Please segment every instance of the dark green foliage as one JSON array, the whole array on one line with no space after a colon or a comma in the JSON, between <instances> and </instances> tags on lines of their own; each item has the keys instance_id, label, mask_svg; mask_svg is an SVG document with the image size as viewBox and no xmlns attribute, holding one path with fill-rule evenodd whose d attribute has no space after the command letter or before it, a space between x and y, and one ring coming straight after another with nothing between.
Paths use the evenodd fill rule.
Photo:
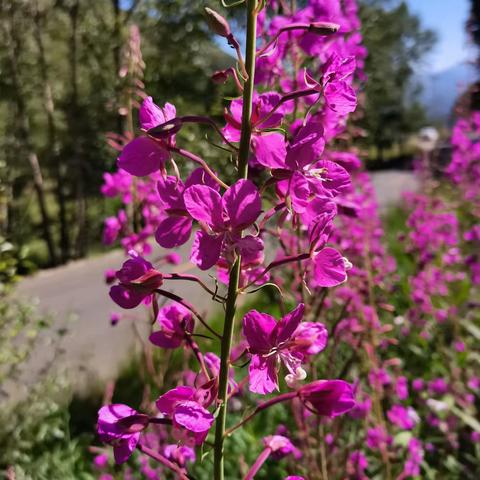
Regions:
<instances>
[{"instance_id":1,"label":"dark green foliage","mask_svg":"<svg viewBox=\"0 0 480 480\"><path fill-rule=\"evenodd\" d=\"M107 132L123 133L125 122L118 109L125 103L125 80L117 75L124 62L123 52L131 23L138 25L142 39L142 51L145 63L145 90L161 104L167 101L176 104L179 115L190 113L222 115L219 88L210 81L210 75L216 70L233 64L233 58L218 47L207 27L203 13L206 1L169 0L122 2L118 0L83 1L75 0L21 0L0 8L0 175L0 233L17 246L35 243L36 259L42 266L54 263L38 245L43 236L44 218L39 210L32 186L32 175L26 138L20 127L24 117L19 116L19 98L24 105L30 143L39 160L47 209L57 261L65 261L72 257L81 257L99 242L102 223L108 209L99 192L103 172L114 169L117 153L107 146L105 136ZM188 146L206 132L190 128L182 142ZM16 65L12 65L10 52L16 44ZM18 83L11 78L14 66L18 71Z\"/></svg>"}]
</instances>

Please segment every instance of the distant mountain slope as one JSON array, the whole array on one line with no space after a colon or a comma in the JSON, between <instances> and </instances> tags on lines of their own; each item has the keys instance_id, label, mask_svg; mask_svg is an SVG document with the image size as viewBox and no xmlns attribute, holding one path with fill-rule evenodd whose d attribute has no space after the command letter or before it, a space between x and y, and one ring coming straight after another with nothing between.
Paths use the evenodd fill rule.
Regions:
<instances>
[{"instance_id":1,"label":"distant mountain slope","mask_svg":"<svg viewBox=\"0 0 480 480\"><path fill-rule=\"evenodd\" d=\"M474 66L466 63L461 63L437 73L425 75L419 80L423 87L420 99L427 109L427 113L432 120L447 121L449 117L455 101L459 95L465 91L469 84L479 77L479 75Z\"/></svg>"}]
</instances>

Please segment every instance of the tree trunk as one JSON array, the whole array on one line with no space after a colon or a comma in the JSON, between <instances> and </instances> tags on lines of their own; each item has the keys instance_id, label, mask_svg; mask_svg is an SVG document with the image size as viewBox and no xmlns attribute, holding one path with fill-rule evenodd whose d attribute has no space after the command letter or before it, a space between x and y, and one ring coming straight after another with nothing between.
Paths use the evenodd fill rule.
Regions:
<instances>
[{"instance_id":1,"label":"tree trunk","mask_svg":"<svg viewBox=\"0 0 480 480\"><path fill-rule=\"evenodd\" d=\"M68 120L72 150L72 169L75 174L75 192L76 214L75 222L77 227L77 233L75 241L75 258L82 258L87 254L88 246L87 217L87 203L85 191L85 171L78 142L77 125L80 110L79 106L78 85L78 26L80 2L77 0L68 10L71 29L69 62L70 66L70 83L71 87L69 111L67 116Z\"/></svg>"},{"instance_id":2,"label":"tree trunk","mask_svg":"<svg viewBox=\"0 0 480 480\"><path fill-rule=\"evenodd\" d=\"M51 224L47 208L42 174L38 157L34 149L30 134L30 123L24 99L24 94L21 82L18 64L18 59L21 52L20 41L16 34L18 30L15 26L14 3L3 12L7 14L3 28L5 32L7 53L8 58L11 70L11 80L14 93L14 99L17 112L17 120L19 125L18 132L18 138L22 141L23 147L26 152L31 169L36 194L41 217L41 225L44 240L47 246L49 257L49 262L52 266L57 264L57 260L53 238L51 234Z\"/></svg>"},{"instance_id":3,"label":"tree trunk","mask_svg":"<svg viewBox=\"0 0 480 480\"><path fill-rule=\"evenodd\" d=\"M55 192L59 210L61 259L64 264L70 257L70 244L69 225L67 215L65 185L66 181L65 174L65 165L61 164L60 153L60 147L58 139L54 115L55 108L50 80L48 72L48 66L46 58L42 32L44 17L38 7L38 1L35 2L34 25L34 33L38 51L38 61L42 83L44 86L44 100L43 104L47 119L48 139L53 161L56 185Z\"/></svg>"}]
</instances>

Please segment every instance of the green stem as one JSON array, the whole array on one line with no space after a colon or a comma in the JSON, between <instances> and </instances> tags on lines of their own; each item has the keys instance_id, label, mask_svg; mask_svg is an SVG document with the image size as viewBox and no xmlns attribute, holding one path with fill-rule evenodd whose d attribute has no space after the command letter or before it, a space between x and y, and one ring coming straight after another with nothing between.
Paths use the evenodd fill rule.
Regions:
<instances>
[{"instance_id":1,"label":"green stem","mask_svg":"<svg viewBox=\"0 0 480 480\"><path fill-rule=\"evenodd\" d=\"M256 40L256 25L257 15L256 8L257 0L247 0L247 20L246 43L246 56L245 65L248 76L244 88L241 133L238 158L238 178L247 178L248 170L248 159L250 148L250 143L252 127L251 123L252 103L254 87Z\"/></svg>"},{"instance_id":2,"label":"green stem","mask_svg":"<svg viewBox=\"0 0 480 480\"><path fill-rule=\"evenodd\" d=\"M241 268L241 259L238 255L230 272L224 324L221 346L221 361L220 365L218 398L219 408L216 422L214 452L214 480L224 480L224 448L227 408L228 396L228 379L230 354L234 329L236 306ZM248 159L250 150L252 102L254 86L256 39L257 0L247 0L246 60L245 65L248 76L243 93L242 126L238 157L238 179L246 179L248 174Z\"/></svg>"}]
</instances>

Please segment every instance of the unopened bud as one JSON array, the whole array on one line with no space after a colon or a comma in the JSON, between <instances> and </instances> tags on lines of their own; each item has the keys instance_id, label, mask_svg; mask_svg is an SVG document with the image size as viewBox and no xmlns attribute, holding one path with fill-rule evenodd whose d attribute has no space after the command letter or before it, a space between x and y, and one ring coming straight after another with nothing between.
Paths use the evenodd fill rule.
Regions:
<instances>
[{"instance_id":1,"label":"unopened bud","mask_svg":"<svg viewBox=\"0 0 480 480\"><path fill-rule=\"evenodd\" d=\"M212 81L217 84L223 84L227 81L229 76L226 70L222 70L214 73L211 77Z\"/></svg>"},{"instance_id":2,"label":"unopened bud","mask_svg":"<svg viewBox=\"0 0 480 480\"><path fill-rule=\"evenodd\" d=\"M314 22L316 23L311 23L308 30L311 32L321 35L327 35L335 33L339 30L340 26L339 24L328 22Z\"/></svg>"},{"instance_id":3,"label":"unopened bud","mask_svg":"<svg viewBox=\"0 0 480 480\"><path fill-rule=\"evenodd\" d=\"M231 33L230 27L228 21L221 15L215 11L207 7L206 6L205 11L207 18L207 22L211 30L216 34L223 37L228 37Z\"/></svg>"},{"instance_id":4,"label":"unopened bud","mask_svg":"<svg viewBox=\"0 0 480 480\"><path fill-rule=\"evenodd\" d=\"M182 127L182 120L177 117L153 128L147 131L148 135L160 139L164 139L176 134Z\"/></svg>"}]
</instances>

